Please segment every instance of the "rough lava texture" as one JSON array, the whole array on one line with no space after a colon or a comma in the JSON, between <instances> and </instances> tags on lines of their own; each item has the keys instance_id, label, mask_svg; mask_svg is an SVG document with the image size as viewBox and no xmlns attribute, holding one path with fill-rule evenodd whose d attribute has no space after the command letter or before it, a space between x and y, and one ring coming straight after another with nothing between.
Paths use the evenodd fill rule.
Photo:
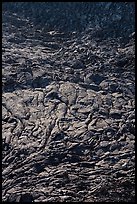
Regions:
<instances>
[{"instance_id":1,"label":"rough lava texture","mask_svg":"<svg viewBox=\"0 0 137 204\"><path fill-rule=\"evenodd\" d=\"M54 11L58 12L56 16L58 20L60 11L66 3L51 3L47 2L41 7L31 3L10 3L3 3L2 33L2 87L3 91L2 96L2 200L6 202L108 202L135 202L135 121L135 85L134 20L134 3L128 3L91 3L71 4L65 9L64 16L60 24L62 31L56 29L57 25L54 16ZM65 25L71 23L65 19L73 19L78 15L81 11L85 17L79 26L86 26L81 32L70 27L70 30L65 30ZM31 13L25 13L29 8L36 15L36 7L42 15L44 7L47 15L48 22L44 26L36 21L38 16L31 17ZM86 21L90 15L98 18L96 23ZM82 5L87 5L88 10L82 10ZM109 20L109 16L113 16L114 24ZM54 29L49 30L52 24L56 25ZM72 11L77 8L74 17ZM106 21L101 18L106 16ZM115 27L119 25L120 20L119 30ZM128 31L123 33L123 28ZM104 30L104 24L106 24L106 30ZM102 27L97 26L99 22ZM94 9L94 13L90 12Z\"/></svg>"}]
</instances>

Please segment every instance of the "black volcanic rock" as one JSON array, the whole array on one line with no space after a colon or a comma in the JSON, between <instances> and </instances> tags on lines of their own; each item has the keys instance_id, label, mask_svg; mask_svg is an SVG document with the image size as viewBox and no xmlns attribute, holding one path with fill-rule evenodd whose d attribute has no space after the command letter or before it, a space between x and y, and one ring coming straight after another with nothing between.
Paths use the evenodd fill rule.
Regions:
<instances>
[{"instance_id":1,"label":"black volcanic rock","mask_svg":"<svg viewBox=\"0 0 137 204\"><path fill-rule=\"evenodd\" d=\"M134 10L134 2L65 2L9 2L3 3L2 20L2 143L2 202L106 202L135 202L135 86L135 75Z\"/></svg>"},{"instance_id":2,"label":"black volcanic rock","mask_svg":"<svg viewBox=\"0 0 137 204\"><path fill-rule=\"evenodd\" d=\"M8 3L4 2L3 5L3 10L15 12L29 18L33 20L34 24L40 28L45 26L45 29L51 30L70 31L81 31L90 29L93 33L100 38L108 36L119 37L117 36L127 37L134 31L135 27L135 2L54 2L54 4L51 2L38 2L40 3L26 2Z\"/></svg>"}]
</instances>

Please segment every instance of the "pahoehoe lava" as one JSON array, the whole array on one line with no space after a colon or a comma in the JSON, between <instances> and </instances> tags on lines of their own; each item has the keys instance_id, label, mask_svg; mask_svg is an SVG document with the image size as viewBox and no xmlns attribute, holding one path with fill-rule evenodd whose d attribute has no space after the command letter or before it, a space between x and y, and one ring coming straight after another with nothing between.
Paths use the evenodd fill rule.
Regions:
<instances>
[{"instance_id":1,"label":"pahoehoe lava","mask_svg":"<svg viewBox=\"0 0 137 204\"><path fill-rule=\"evenodd\" d=\"M134 2L33 2L7 2L2 4L2 128L2 202L9 202L131 202L135 202L135 86L135 30L134 26L135 20L135 13Z\"/></svg>"}]
</instances>

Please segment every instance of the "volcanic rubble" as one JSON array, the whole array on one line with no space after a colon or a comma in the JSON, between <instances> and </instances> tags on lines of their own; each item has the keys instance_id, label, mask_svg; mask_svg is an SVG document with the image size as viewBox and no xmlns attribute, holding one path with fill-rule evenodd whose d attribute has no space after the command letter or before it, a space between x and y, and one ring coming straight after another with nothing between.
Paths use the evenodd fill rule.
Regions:
<instances>
[{"instance_id":1,"label":"volcanic rubble","mask_svg":"<svg viewBox=\"0 0 137 204\"><path fill-rule=\"evenodd\" d=\"M99 201L103 202L119 202L123 201L128 202L135 201L135 151L134 147L135 141L135 78L134 61L135 57L134 50L134 33L130 36L129 40L126 44L121 42L118 38L109 38L102 40L91 35L90 31L83 31L80 36L75 32L67 33L52 31L44 32L39 29L35 29L28 19L20 18L15 14L5 14L6 18L11 20L3 22L2 55L2 166L2 200L10 202L70 202L95 202Z\"/></svg>"}]
</instances>

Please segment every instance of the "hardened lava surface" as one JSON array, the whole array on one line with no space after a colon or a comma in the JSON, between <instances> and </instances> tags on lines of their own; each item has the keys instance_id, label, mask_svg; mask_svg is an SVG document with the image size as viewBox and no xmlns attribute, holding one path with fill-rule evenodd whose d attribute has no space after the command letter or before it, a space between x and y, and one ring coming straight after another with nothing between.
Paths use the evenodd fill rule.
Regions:
<instances>
[{"instance_id":1,"label":"hardened lava surface","mask_svg":"<svg viewBox=\"0 0 137 204\"><path fill-rule=\"evenodd\" d=\"M76 32L61 32L53 31L43 32L42 29L36 29L30 21L26 18L20 17L15 13L11 14L5 12L3 16L2 61L2 87L3 91L2 96L2 200L8 202L110 202L135 202L135 150L134 146L135 140L135 96L134 33L131 34L127 43L122 43L121 39L117 38L111 38L103 39L92 37L90 30L82 32L80 35Z\"/></svg>"}]
</instances>

